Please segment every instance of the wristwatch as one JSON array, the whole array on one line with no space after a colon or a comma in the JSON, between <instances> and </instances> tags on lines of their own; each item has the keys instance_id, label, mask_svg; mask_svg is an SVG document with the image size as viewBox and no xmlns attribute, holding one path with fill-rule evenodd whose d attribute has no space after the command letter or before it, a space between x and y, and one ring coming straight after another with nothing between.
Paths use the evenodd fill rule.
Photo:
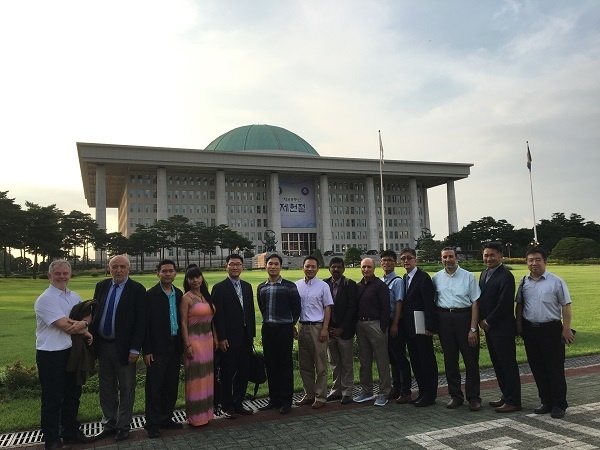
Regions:
<instances>
[{"instance_id":1,"label":"wristwatch","mask_svg":"<svg viewBox=\"0 0 600 450\"><path fill-rule=\"evenodd\" d=\"M89 322L87 320L83 320L84 324L85 322L86 328L86 330L89 326Z\"/></svg>"},{"instance_id":2,"label":"wristwatch","mask_svg":"<svg viewBox=\"0 0 600 450\"><path fill-rule=\"evenodd\" d=\"M470 328L470 332L476 333L477 332L477 328Z\"/></svg>"}]
</instances>

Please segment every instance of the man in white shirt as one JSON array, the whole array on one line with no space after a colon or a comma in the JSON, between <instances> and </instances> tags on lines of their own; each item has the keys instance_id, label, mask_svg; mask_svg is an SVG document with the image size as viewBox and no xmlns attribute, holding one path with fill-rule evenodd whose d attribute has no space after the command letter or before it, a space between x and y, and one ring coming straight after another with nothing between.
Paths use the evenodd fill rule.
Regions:
<instances>
[{"instance_id":1,"label":"man in white shirt","mask_svg":"<svg viewBox=\"0 0 600 450\"><path fill-rule=\"evenodd\" d=\"M71 309L82 300L80 296L67 288L71 275L71 266L66 260L56 260L51 263L48 270L50 285L38 298L34 305L36 316L36 359L42 392L41 405L41 425L46 449L63 448L63 442L88 442L94 439L85 435L80 429L80 423L77 418L82 387L76 384L75 372L67 372L66 368L72 345L71 335L82 334L90 346L93 337L88 331L90 315L78 322L69 318Z\"/></svg>"},{"instance_id":2,"label":"man in white shirt","mask_svg":"<svg viewBox=\"0 0 600 450\"><path fill-rule=\"evenodd\" d=\"M299 405L312 405L312 408L317 409L324 406L327 398L327 353L329 330L329 324L333 302L329 285L316 277L319 268L317 259L313 256L307 256L303 263L303 270L305 277L297 281L296 285L301 299L301 310L297 334L298 342L298 351L299 369L303 384L305 394L302 400L295 404Z\"/></svg>"}]
</instances>

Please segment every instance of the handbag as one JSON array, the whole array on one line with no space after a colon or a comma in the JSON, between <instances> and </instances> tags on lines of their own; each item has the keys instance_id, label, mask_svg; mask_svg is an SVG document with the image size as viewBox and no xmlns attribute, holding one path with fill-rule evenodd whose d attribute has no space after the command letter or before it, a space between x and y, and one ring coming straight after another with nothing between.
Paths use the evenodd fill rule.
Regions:
<instances>
[{"instance_id":1,"label":"handbag","mask_svg":"<svg viewBox=\"0 0 600 450\"><path fill-rule=\"evenodd\" d=\"M255 349L253 344L252 348L252 352L250 356L248 376L248 381L255 384L254 388L254 392L253 396L249 396L251 400L255 400L260 384L266 382L267 378L265 367L265 363L263 354L258 353Z\"/></svg>"}]
</instances>

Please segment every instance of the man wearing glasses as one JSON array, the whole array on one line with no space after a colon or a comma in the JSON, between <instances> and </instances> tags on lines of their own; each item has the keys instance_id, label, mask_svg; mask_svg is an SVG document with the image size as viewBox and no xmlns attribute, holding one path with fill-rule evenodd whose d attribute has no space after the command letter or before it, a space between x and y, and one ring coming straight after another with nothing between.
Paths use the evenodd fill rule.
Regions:
<instances>
[{"instance_id":1,"label":"man wearing glasses","mask_svg":"<svg viewBox=\"0 0 600 450\"><path fill-rule=\"evenodd\" d=\"M434 300L435 292L433 283L430 276L424 271L417 267L416 251L411 248L401 249L400 260L406 271L404 278L404 294L402 318L410 360L415 378L419 388L419 395L408 402L418 407L426 407L434 404L437 396L438 378L438 371L433 344L433 335L437 329L437 312ZM416 322L425 326L417 331Z\"/></svg>"},{"instance_id":2,"label":"man wearing glasses","mask_svg":"<svg viewBox=\"0 0 600 450\"><path fill-rule=\"evenodd\" d=\"M220 365L222 404L223 410L228 418L233 418L239 415L252 415L253 411L242 407L248 383L248 371L252 349L253 340L256 334L254 301L253 290L251 284L241 279L240 275L243 270L243 258L238 254L232 254L226 257L227 278L220 282L215 284L212 290L212 296L216 309L214 321L219 341Z\"/></svg>"},{"instance_id":3,"label":"man wearing glasses","mask_svg":"<svg viewBox=\"0 0 600 450\"><path fill-rule=\"evenodd\" d=\"M571 299L565 281L546 270L547 254L541 247L534 247L527 251L526 260L530 274L521 279L516 298L517 306L516 311L517 331L523 338L528 361L536 382L541 405L534 410L535 414L551 414L551 418L563 418L568 405L566 400L567 388L564 371L565 345L570 345L574 340L574 334L571 328Z\"/></svg>"}]
</instances>

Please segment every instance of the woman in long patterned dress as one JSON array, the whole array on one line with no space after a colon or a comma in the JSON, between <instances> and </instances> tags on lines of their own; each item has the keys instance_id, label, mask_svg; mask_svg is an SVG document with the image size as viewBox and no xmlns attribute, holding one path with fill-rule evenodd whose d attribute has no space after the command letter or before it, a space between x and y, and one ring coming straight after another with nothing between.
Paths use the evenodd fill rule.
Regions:
<instances>
[{"instance_id":1,"label":"woman in long patterned dress","mask_svg":"<svg viewBox=\"0 0 600 450\"><path fill-rule=\"evenodd\" d=\"M184 349L186 411L188 423L193 426L199 426L207 424L209 420L213 419L213 403L214 387L213 360L216 338L216 333L213 333L212 320L215 310L209 293L207 284L198 266L192 266L187 269L183 285L185 293L180 304L181 324Z\"/></svg>"}]
</instances>

